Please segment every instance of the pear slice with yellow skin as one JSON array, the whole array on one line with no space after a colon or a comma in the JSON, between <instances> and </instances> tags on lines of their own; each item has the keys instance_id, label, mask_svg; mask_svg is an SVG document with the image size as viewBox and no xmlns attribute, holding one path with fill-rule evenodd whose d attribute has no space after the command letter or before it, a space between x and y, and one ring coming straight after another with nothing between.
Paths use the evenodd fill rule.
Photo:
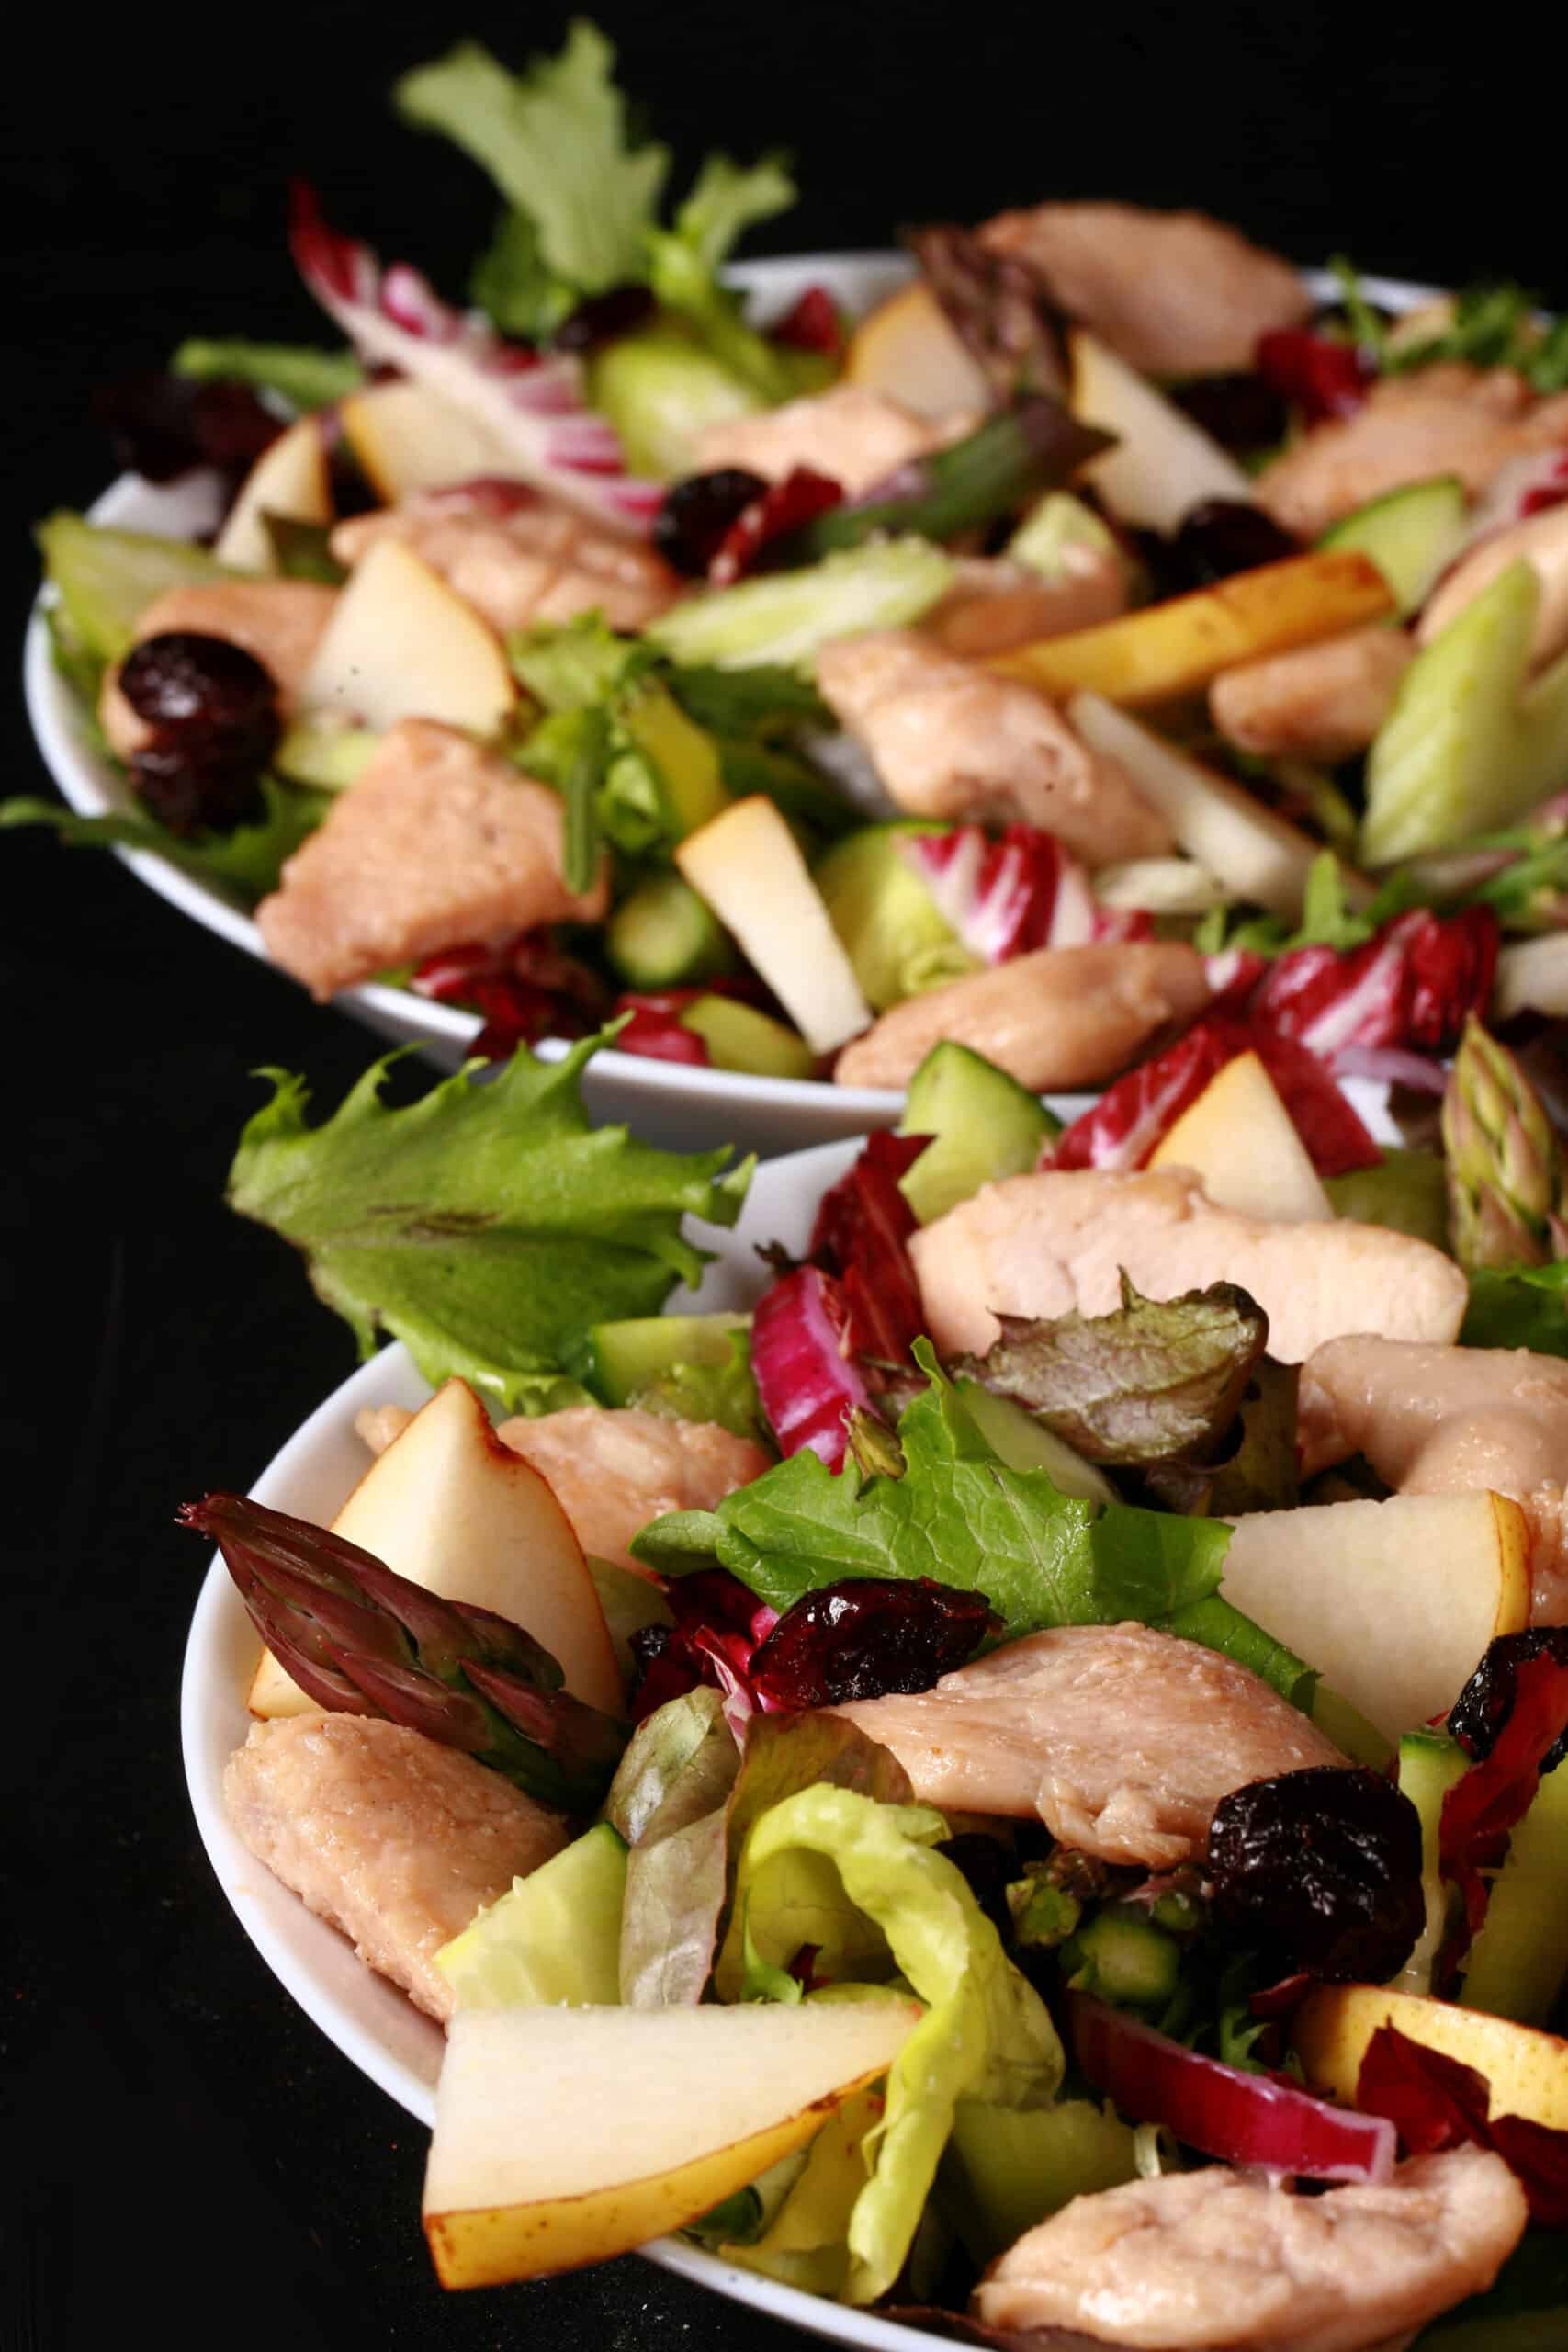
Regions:
<instances>
[{"instance_id":1,"label":"pear slice with yellow skin","mask_svg":"<svg viewBox=\"0 0 1568 2352\"><path fill-rule=\"evenodd\" d=\"M1310 2086L1353 2104L1365 2052L1378 2028L1389 2024L1408 2039L1461 2062L1483 2075L1490 2085L1492 2115L1516 2115L1551 2130L1568 2130L1568 2041L1539 2029L1436 1998L1371 1985L1319 1984L1311 1990L1295 2015L1291 2039Z\"/></svg>"},{"instance_id":2,"label":"pear slice with yellow skin","mask_svg":"<svg viewBox=\"0 0 1568 2352\"><path fill-rule=\"evenodd\" d=\"M441 2283L452 2289L541 2277L609 2258L687 2224L808 2142L840 2104L883 2075L921 2013L915 2004L883 2002L714 2005L659 2009L534 2007L460 2011L452 2021L442 2071L423 2198L424 2228Z\"/></svg>"},{"instance_id":3,"label":"pear slice with yellow skin","mask_svg":"<svg viewBox=\"0 0 1568 2352\"><path fill-rule=\"evenodd\" d=\"M269 513L310 525L325 526L334 518L326 447L320 419L307 414L289 425L261 455L247 476L213 548L216 560L235 570L272 574L279 570L263 517Z\"/></svg>"}]
</instances>

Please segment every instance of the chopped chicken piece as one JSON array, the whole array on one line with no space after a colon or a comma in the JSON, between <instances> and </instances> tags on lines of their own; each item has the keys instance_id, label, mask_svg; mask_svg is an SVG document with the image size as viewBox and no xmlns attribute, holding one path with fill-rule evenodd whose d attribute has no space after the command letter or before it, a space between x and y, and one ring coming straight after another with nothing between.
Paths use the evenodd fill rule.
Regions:
<instances>
[{"instance_id":1,"label":"chopped chicken piece","mask_svg":"<svg viewBox=\"0 0 1568 2352\"><path fill-rule=\"evenodd\" d=\"M1213 1206L1194 1172L1175 1167L1141 1171L1045 1170L992 1183L911 1237L910 1245L932 1341L941 1352L985 1352L999 1334L998 1314L1034 1317L1111 1312L1119 1304L1122 1270L1145 1296L1165 1300L1223 1280L1250 1292L1269 1317L1269 1352L1284 1363L1301 1363L1326 1340L1370 1330L1392 1338L1445 1342L1455 1339L1469 1299L1465 1277L1450 1259L1430 1245L1387 1228L1340 1219L1305 1224L1266 1220Z\"/></svg>"},{"instance_id":2,"label":"chopped chicken piece","mask_svg":"<svg viewBox=\"0 0 1568 2352\"><path fill-rule=\"evenodd\" d=\"M542 923L598 921L607 909L607 884L603 877L586 894L569 891L561 876L562 804L559 796L457 729L425 719L406 719L388 731L355 784L337 797L322 826L285 863L279 889L261 902L255 919L270 955L321 1001L383 970L458 944L499 939Z\"/></svg>"},{"instance_id":3,"label":"chopped chicken piece","mask_svg":"<svg viewBox=\"0 0 1568 2352\"><path fill-rule=\"evenodd\" d=\"M839 482L848 495L855 495L917 458L964 436L976 426L979 418L957 413L938 421L920 416L886 396L847 382L822 393L797 399L774 408L711 424L699 435L694 471L739 467L770 481L780 481L796 468L807 468Z\"/></svg>"},{"instance_id":4,"label":"chopped chicken piece","mask_svg":"<svg viewBox=\"0 0 1568 2352\"><path fill-rule=\"evenodd\" d=\"M1018 820L1050 831L1089 866L1170 851L1174 839L1167 820L1143 800L1119 763L1085 746L1051 701L1030 686L953 657L912 629L870 633L827 645L817 658L817 684L842 724L870 754L889 794L901 808L916 816L1001 822Z\"/></svg>"},{"instance_id":5,"label":"chopped chicken piece","mask_svg":"<svg viewBox=\"0 0 1568 2352\"><path fill-rule=\"evenodd\" d=\"M1472 494L1482 492L1504 463L1529 452L1568 444L1568 392L1538 399L1522 378L1509 369L1477 370L1461 362L1446 362L1377 381L1356 414L1317 424L1258 476L1254 487L1258 502L1285 527L1309 540L1360 504L1396 487L1444 474L1457 474Z\"/></svg>"},{"instance_id":6,"label":"chopped chicken piece","mask_svg":"<svg viewBox=\"0 0 1568 2352\"><path fill-rule=\"evenodd\" d=\"M1498 2154L1467 2145L1404 2162L1384 2185L1351 2184L1308 2196L1224 2166L1158 2176L1078 2198L1023 2236L991 2266L975 2294L973 2309L986 2324L1012 2334L1062 2328L1081 2331L1093 2343L1183 2352L1372 2352L1489 2286L1526 2230L1527 2204L1520 2184Z\"/></svg>"},{"instance_id":7,"label":"chopped chicken piece","mask_svg":"<svg viewBox=\"0 0 1568 2352\"><path fill-rule=\"evenodd\" d=\"M246 650L267 670L277 685L280 714L288 719L333 611L338 591L317 582L283 579L234 579L183 584L165 591L142 611L136 625L136 641L168 632L189 632L223 639ZM132 709L118 689L117 665L105 673L97 716L112 754L126 763L151 739L152 729Z\"/></svg>"},{"instance_id":8,"label":"chopped chicken piece","mask_svg":"<svg viewBox=\"0 0 1568 2352\"><path fill-rule=\"evenodd\" d=\"M422 2008L443 2020L452 2012L452 1996L432 1956L490 1904L567 1844L569 1826L472 1757L389 1721L344 1713L310 1714L259 1722L227 1766L223 1788L229 1814L244 1843L315 1912L347 1935L363 1961L403 1987Z\"/></svg>"},{"instance_id":9,"label":"chopped chicken piece","mask_svg":"<svg viewBox=\"0 0 1568 2352\"><path fill-rule=\"evenodd\" d=\"M1117 550L1085 547L1065 548L1061 571L1050 578L1005 558L961 558L953 588L921 620L919 632L955 657L976 661L1032 641L1073 631L1122 616L1129 603L1129 568Z\"/></svg>"},{"instance_id":10,"label":"chopped chicken piece","mask_svg":"<svg viewBox=\"0 0 1568 2352\"><path fill-rule=\"evenodd\" d=\"M773 1459L761 1445L714 1424L682 1421L633 1408L604 1409L588 1407L503 1422L497 1434L546 1478L570 1519L585 1552L636 1570L641 1566L629 1554L630 1538L651 1520L671 1510L713 1510L730 1492L761 1475Z\"/></svg>"},{"instance_id":11,"label":"chopped chicken piece","mask_svg":"<svg viewBox=\"0 0 1568 2352\"><path fill-rule=\"evenodd\" d=\"M1307 1767L1343 1764L1344 1758L1303 1714L1243 1664L1190 1641L1135 1623L1111 1626L1064 1626L1008 1644L915 1695L895 1694L833 1709L891 1749L909 1774L918 1800L942 1808L1043 1820L1055 1838L1112 1862L1168 1869L1202 1853L1218 1802L1246 1782Z\"/></svg>"},{"instance_id":12,"label":"chopped chicken piece","mask_svg":"<svg viewBox=\"0 0 1568 2352\"><path fill-rule=\"evenodd\" d=\"M1404 629L1376 625L1246 663L1222 673L1210 687L1210 711L1219 733L1244 751L1261 756L1287 756L1335 763L1366 749L1382 727L1416 648Z\"/></svg>"},{"instance_id":13,"label":"chopped chicken piece","mask_svg":"<svg viewBox=\"0 0 1568 2352\"><path fill-rule=\"evenodd\" d=\"M1340 1338L1316 1349L1303 1366L1298 1431L1306 1476L1359 1453L1388 1485L1403 1494L1427 1494L1490 1489L1518 1500L1529 1529L1533 1623L1568 1623L1568 1361L1519 1350L1485 1350L1362 1337Z\"/></svg>"},{"instance_id":14,"label":"chopped chicken piece","mask_svg":"<svg viewBox=\"0 0 1568 2352\"><path fill-rule=\"evenodd\" d=\"M901 1089L936 1042L950 1038L971 1047L1035 1091L1100 1084L1115 1076L1161 1031L1202 1011L1212 994L1203 958L1184 943L1142 941L1038 949L921 992L892 1008L840 1052L832 1073L838 1084Z\"/></svg>"},{"instance_id":15,"label":"chopped chicken piece","mask_svg":"<svg viewBox=\"0 0 1568 2352\"><path fill-rule=\"evenodd\" d=\"M1568 646L1568 503L1562 503L1521 519L1480 539L1449 571L1423 608L1416 632L1417 643L1427 645L1509 565L1522 559L1532 564L1541 586L1529 656L1531 668L1538 671Z\"/></svg>"},{"instance_id":16,"label":"chopped chicken piece","mask_svg":"<svg viewBox=\"0 0 1568 2352\"><path fill-rule=\"evenodd\" d=\"M498 513L481 490L464 494L448 491L414 494L395 507L348 519L334 530L331 546L338 560L353 567L383 537L405 542L502 636L540 623L561 622L597 609L614 630L637 631L653 620L683 593L681 580L651 548L599 530L575 512L541 500Z\"/></svg>"},{"instance_id":17,"label":"chopped chicken piece","mask_svg":"<svg viewBox=\"0 0 1568 2352\"><path fill-rule=\"evenodd\" d=\"M1234 229L1195 211L1166 212L1116 202L1064 202L1003 213L982 226L979 241L992 251L1021 258L1043 278L1057 307L1085 325L1131 364L1153 375L1174 377L1251 368L1260 334L1298 324L1309 316L1314 300L1291 263L1252 243Z\"/></svg>"},{"instance_id":18,"label":"chopped chicken piece","mask_svg":"<svg viewBox=\"0 0 1568 2352\"><path fill-rule=\"evenodd\" d=\"M727 1495L761 1475L773 1459L761 1446L714 1424L672 1419L635 1408L572 1408L539 1417L516 1417L502 1424L496 1434L543 1476L568 1516L583 1551L647 1576L649 1571L629 1554L630 1538L658 1515L680 1510L714 1510ZM380 1453L396 1439L412 1418L405 1408L367 1408L356 1417L355 1430L373 1453Z\"/></svg>"}]
</instances>

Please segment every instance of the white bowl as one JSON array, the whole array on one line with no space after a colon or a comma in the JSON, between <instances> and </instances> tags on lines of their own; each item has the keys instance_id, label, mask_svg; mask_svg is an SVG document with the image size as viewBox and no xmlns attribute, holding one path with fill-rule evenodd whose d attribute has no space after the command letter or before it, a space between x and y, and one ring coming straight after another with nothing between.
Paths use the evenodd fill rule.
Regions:
<instances>
[{"instance_id":1,"label":"white bowl","mask_svg":"<svg viewBox=\"0 0 1568 2352\"><path fill-rule=\"evenodd\" d=\"M584 1097L595 1119L625 1121L647 1140L692 1149L730 1141L766 1156L896 1124L904 1100L900 1091L770 1078L664 1062L611 1050L597 1056L585 1079ZM53 665L47 626L35 605L24 650L26 703L39 745L61 792L73 808L92 816L133 808L125 777L92 745L79 700ZM810 284L824 284L852 314L865 311L909 276L909 265L896 253L860 253L788 257L744 265L732 274L768 313L784 310ZM389 1040L414 1043L428 1059L453 1070L467 1057L481 1025L475 1015L385 985L368 984L342 992L336 1003ZM132 475L121 477L90 509L94 519L123 527L182 536L209 528L218 516L211 478L197 475L160 489ZM142 880L183 912L259 960L269 961L260 933L237 899L149 852L117 852ZM1371 300L1402 310L1429 296L1430 289L1372 277L1364 282ZM1092 1097L1052 1097L1055 1109L1070 1120ZM1314 292L1329 298L1337 288L1325 273L1306 273ZM537 1049L546 1058L559 1058L565 1044L548 1039Z\"/></svg>"}]
</instances>

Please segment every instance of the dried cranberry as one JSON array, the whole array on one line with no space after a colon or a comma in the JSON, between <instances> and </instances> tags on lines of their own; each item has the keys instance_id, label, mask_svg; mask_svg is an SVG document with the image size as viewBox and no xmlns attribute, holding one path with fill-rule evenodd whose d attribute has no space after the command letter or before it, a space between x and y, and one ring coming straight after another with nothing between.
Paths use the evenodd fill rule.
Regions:
<instances>
[{"instance_id":1,"label":"dried cranberry","mask_svg":"<svg viewBox=\"0 0 1568 2352\"><path fill-rule=\"evenodd\" d=\"M1294 1770L1250 1783L1222 1799L1211 1826L1208 1857L1215 1927L1234 1942L1260 1952L1280 1970L1303 1969L1333 1981L1384 1982L1406 1962L1424 1926L1421 1827L1415 1805L1380 1773L1362 1768L1326 1766Z\"/></svg>"},{"instance_id":2,"label":"dried cranberry","mask_svg":"<svg viewBox=\"0 0 1568 2352\"><path fill-rule=\"evenodd\" d=\"M1174 537L1177 554L1196 584L1206 584L1256 568L1289 559L1300 552L1300 542L1260 508L1246 501L1216 499L1203 501L1184 516Z\"/></svg>"},{"instance_id":3,"label":"dried cranberry","mask_svg":"<svg viewBox=\"0 0 1568 2352\"><path fill-rule=\"evenodd\" d=\"M127 656L119 672L119 690L139 718L159 730L193 724L236 732L276 718L277 689L272 675L252 653L229 639L192 631L169 631L144 638Z\"/></svg>"},{"instance_id":4,"label":"dried cranberry","mask_svg":"<svg viewBox=\"0 0 1568 2352\"><path fill-rule=\"evenodd\" d=\"M770 485L743 509L725 535L711 560L708 577L715 585L728 586L754 571L765 568L773 559L788 561L787 542L819 515L842 503L844 492L840 483L807 467L795 467L780 481Z\"/></svg>"},{"instance_id":5,"label":"dried cranberry","mask_svg":"<svg viewBox=\"0 0 1568 2352\"><path fill-rule=\"evenodd\" d=\"M199 382L159 370L124 378L102 389L94 400L95 416L109 437L119 465L160 483L199 467L215 467L236 483L283 430L283 422L248 386L231 381Z\"/></svg>"},{"instance_id":6,"label":"dried cranberry","mask_svg":"<svg viewBox=\"0 0 1568 2352\"><path fill-rule=\"evenodd\" d=\"M184 631L155 634L134 647L121 666L118 685L130 706L152 730L151 738L132 755L130 764L132 787L150 813L174 833L230 829L261 811L259 780L281 733L276 683L262 663L244 649L223 639Z\"/></svg>"},{"instance_id":7,"label":"dried cranberry","mask_svg":"<svg viewBox=\"0 0 1568 2352\"><path fill-rule=\"evenodd\" d=\"M1258 370L1289 403L1302 410L1310 423L1352 415L1363 405L1373 371L1354 345L1303 329L1283 329L1263 334L1255 352Z\"/></svg>"},{"instance_id":8,"label":"dried cranberry","mask_svg":"<svg viewBox=\"0 0 1568 2352\"><path fill-rule=\"evenodd\" d=\"M844 328L831 297L825 286L816 285L807 288L785 314L770 330L772 340L787 347L835 356L842 348Z\"/></svg>"},{"instance_id":9,"label":"dried cranberry","mask_svg":"<svg viewBox=\"0 0 1568 2352\"><path fill-rule=\"evenodd\" d=\"M654 544L675 570L691 578L705 578L713 558L736 521L749 505L767 492L766 480L744 469L726 468L685 477L671 485L651 527Z\"/></svg>"},{"instance_id":10,"label":"dried cranberry","mask_svg":"<svg viewBox=\"0 0 1568 2352\"><path fill-rule=\"evenodd\" d=\"M167 831L183 837L201 831L226 831L262 816L264 805L260 786L261 762L235 756L200 738L200 730L186 729L177 738L157 738L133 754L129 765L132 789L142 806Z\"/></svg>"},{"instance_id":11,"label":"dried cranberry","mask_svg":"<svg viewBox=\"0 0 1568 2352\"><path fill-rule=\"evenodd\" d=\"M439 1001L458 1003L481 1012L485 1023L472 1049L481 1059L508 1060L520 1044L531 1044L547 1035L579 1036L602 1024L608 1002L608 991L594 971L560 950L549 930L541 928L494 944L469 943L436 952L418 965L408 983L413 991Z\"/></svg>"},{"instance_id":12,"label":"dried cranberry","mask_svg":"<svg viewBox=\"0 0 1568 2352\"><path fill-rule=\"evenodd\" d=\"M982 1595L946 1587L931 1579L848 1578L802 1596L757 1647L750 1667L750 1682L766 1704L797 1710L929 1689L942 1676L966 1661L983 1638L999 1624Z\"/></svg>"},{"instance_id":13,"label":"dried cranberry","mask_svg":"<svg viewBox=\"0 0 1568 2352\"><path fill-rule=\"evenodd\" d=\"M1519 1665L1528 1660L1546 1656L1558 1665L1568 1667L1568 1626L1541 1626L1494 1639L1447 1716L1449 1730L1473 1759L1489 1756L1514 1710ZM1568 1755L1567 1732L1544 1754L1540 1770L1552 1771Z\"/></svg>"},{"instance_id":14,"label":"dried cranberry","mask_svg":"<svg viewBox=\"0 0 1568 2352\"><path fill-rule=\"evenodd\" d=\"M631 1696L632 1720L639 1723L663 1704L696 1687L701 1676L697 1666L671 1626L655 1623L634 1630L627 1639L635 1668Z\"/></svg>"},{"instance_id":15,"label":"dried cranberry","mask_svg":"<svg viewBox=\"0 0 1568 2352\"><path fill-rule=\"evenodd\" d=\"M1216 441L1233 452L1247 453L1270 448L1284 438L1289 425L1289 408L1277 388L1255 370L1201 377L1178 388L1169 395L1177 405Z\"/></svg>"},{"instance_id":16,"label":"dried cranberry","mask_svg":"<svg viewBox=\"0 0 1568 2352\"><path fill-rule=\"evenodd\" d=\"M583 354L639 328L652 316L657 303L649 287L628 282L584 300L566 318L552 338L555 349Z\"/></svg>"}]
</instances>

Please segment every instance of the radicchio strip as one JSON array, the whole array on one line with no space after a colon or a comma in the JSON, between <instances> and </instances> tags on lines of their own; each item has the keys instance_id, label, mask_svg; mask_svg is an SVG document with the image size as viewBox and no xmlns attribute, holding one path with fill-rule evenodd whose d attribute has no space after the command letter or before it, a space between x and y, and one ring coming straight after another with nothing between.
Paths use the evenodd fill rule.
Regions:
<instances>
[{"instance_id":1,"label":"radicchio strip","mask_svg":"<svg viewBox=\"0 0 1568 2352\"><path fill-rule=\"evenodd\" d=\"M516 475L615 531L630 536L646 536L664 496L661 484L629 477L619 439L611 424L586 406L580 364L558 353L547 358L497 335L485 322L445 305L419 273L402 263L383 269L371 249L330 229L312 188L298 180L291 190L289 237L294 258L308 287L368 363L389 365L482 425Z\"/></svg>"},{"instance_id":2,"label":"radicchio strip","mask_svg":"<svg viewBox=\"0 0 1568 2352\"><path fill-rule=\"evenodd\" d=\"M1282 2078L1235 2069L1195 2052L1090 1996L1069 1995L1072 2044L1077 2066L1089 2081L1132 2120L1165 2124L1187 2145L1234 2165L1254 2165L1304 2179L1384 2184L1392 2177L1396 2146L1395 2128L1385 2118L1342 2109L1304 2092Z\"/></svg>"},{"instance_id":3,"label":"radicchio strip","mask_svg":"<svg viewBox=\"0 0 1568 2352\"><path fill-rule=\"evenodd\" d=\"M845 1352L849 1312L841 1283L819 1267L806 1264L783 1277L765 1292L754 1310L751 1329L751 1365L761 1407L783 1455L810 1448L834 1471L841 1466L847 1443L846 1419L852 1408L868 1406L871 1395L863 1376Z\"/></svg>"},{"instance_id":4,"label":"radicchio strip","mask_svg":"<svg viewBox=\"0 0 1568 2352\"><path fill-rule=\"evenodd\" d=\"M1350 416L1361 408L1377 370L1354 345L1301 327L1269 331L1259 337L1255 353L1256 369L1280 396L1301 410L1310 423Z\"/></svg>"},{"instance_id":5,"label":"radicchio strip","mask_svg":"<svg viewBox=\"0 0 1568 2352\"><path fill-rule=\"evenodd\" d=\"M433 1001L468 1006L482 1014L484 1025L471 1050L479 1058L508 1060L520 1044L531 1045L545 1036L582 1036L600 1025L605 1018L609 993L592 970L561 951L547 930L526 932L502 943L468 943L433 953L417 966L408 980L411 990Z\"/></svg>"},{"instance_id":6,"label":"radicchio strip","mask_svg":"<svg viewBox=\"0 0 1568 2352\"><path fill-rule=\"evenodd\" d=\"M1488 907L1474 907L1445 919L1423 908L1396 918L1360 948L1344 954L1324 945L1295 948L1274 960L1254 991L1247 1010L1253 1022L1296 1041L1324 1060L1350 1046L1439 1052L1457 1039L1470 1012L1483 1013L1491 992L1500 936L1498 918Z\"/></svg>"},{"instance_id":7,"label":"radicchio strip","mask_svg":"<svg viewBox=\"0 0 1568 2352\"><path fill-rule=\"evenodd\" d=\"M847 1314L846 1339L851 1354L907 1370L910 1346L924 1328L921 1298L908 1244L919 1223L898 1183L931 1138L878 1131L870 1136L845 1176L829 1190L819 1204L808 1252L809 1259L840 1278ZM880 1385L874 1368L867 1368L870 1385Z\"/></svg>"},{"instance_id":8,"label":"radicchio strip","mask_svg":"<svg viewBox=\"0 0 1568 2352\"><path fill-rule=\"evenodd\" d=\"M1511 2167L1525 2189L1533 2221L1548 2229L1568 2227L1568 2133L1516 2115L1491 2115L1491 2086L1483 2073L1385 2023L1373 2032L1362 2059L1357 2087L1358 2109L1389 2119L1412 2154L1434 2153L1468 2142L1496 2153Z\"/></svg>"},{"instance_id":9,"label":"radicchio strip","mask_svg":"<svg viewBox=\"0 0 1568 2352\"><path fill-rule=\"evenodd\" d=\"M1152 933L1152 919L1144 911L1106 908L1095 899L1086 869L1047 831L1015 822L994 841L978 825L961 825L941 833L906 835L897 842L898 854L924 882L939 910L969 951L992 965L1039 948L1145 938Z\"/></svg>"},{"instance_id":10,"label":"radicchio strip","mask_svg":"<svg viewBox=\"0 0 1568 2352\"><path fill-rule=\"evenodd\" d=\"M843 502L845 492L839 481L809 468L797 465L780 481L768 484L742 508L722 537L708 566L708 580L716 586L729 586L762 565L770 544L800 528Z\"/></svg>"}]
</instances>

